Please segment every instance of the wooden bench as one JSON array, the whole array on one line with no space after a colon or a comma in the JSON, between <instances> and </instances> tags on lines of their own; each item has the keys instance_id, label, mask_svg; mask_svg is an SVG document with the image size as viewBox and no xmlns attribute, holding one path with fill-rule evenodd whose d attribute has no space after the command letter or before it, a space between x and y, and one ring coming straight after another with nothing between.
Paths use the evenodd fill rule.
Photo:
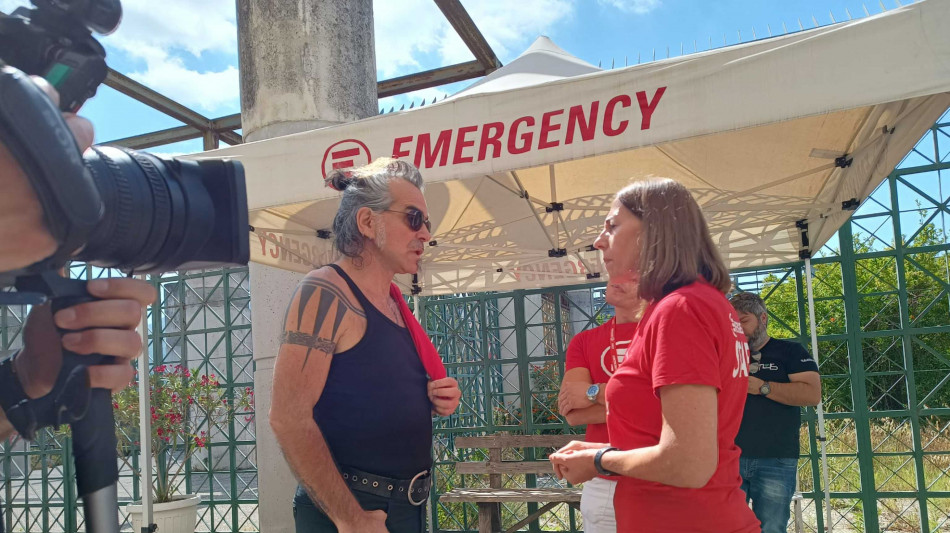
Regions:
<instances>
[{"instance_id":1,"label":"wooden bench","mask_svg":"<svg viewBox=\"0 0 950 533\"><path fill-rule=\"evenodd\" d=\"M553 474L553 469L546 457L536 460L514 461L502 461L502 450L506 448L560 448L572 440L583 440L585 435L492 435L479 437L459 437L455 439L455 449L472 448L485 448L489 450L488 461L456 462L456 474L488 474L490 488L457 488L440 496L440 501L477 503L479 511L479 533L501 533L500 503L525 502L544 504L526 518L503 532L512 533L533 521L559 504L565 503L579 510L581 488L502 488L503 475L532 474Z\"/></svg>"}]
</instances>

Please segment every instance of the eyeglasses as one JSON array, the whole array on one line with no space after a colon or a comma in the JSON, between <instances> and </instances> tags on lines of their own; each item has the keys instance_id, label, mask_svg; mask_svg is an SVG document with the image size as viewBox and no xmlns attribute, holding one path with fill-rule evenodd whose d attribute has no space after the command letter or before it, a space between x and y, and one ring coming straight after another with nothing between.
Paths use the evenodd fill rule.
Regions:
<instances>
[{"instance_id":1,"label":"eyeglasses","mask_svg":"<svg viewBox=\"0 0 950 533\"><path fill-rule=\"evenodd\" d=\"M406 211L388 210L383 210L387 212L400 213L406 215L406 220L409 227L412 231L418 231L422 228L423 224L431 234L431 223L429 219L425 217L423 212L417 208L409 207Z\"/></svg>"}]
</instances>

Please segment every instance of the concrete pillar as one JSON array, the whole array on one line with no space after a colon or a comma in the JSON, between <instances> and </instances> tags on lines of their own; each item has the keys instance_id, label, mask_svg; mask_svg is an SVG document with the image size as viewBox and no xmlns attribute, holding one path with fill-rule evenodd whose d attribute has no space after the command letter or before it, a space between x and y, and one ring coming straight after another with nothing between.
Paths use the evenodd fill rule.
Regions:
<instances>
[{"instance_id":1,"label":"concrete pillar","mask_svg":"<svg viewBox=\"0 0 950 533\"><path fill-rule=\"evenodd\" d=\"M243 135L247 141L254 141L356 120L378 114L373 26L372 0L237 0Z\"/></svg>"},{"instance_id":2,"label":"concrete pillar","mask_svg":"<svg viewBox=\"0 0 950 533\"><path fill-rule=\"evenodd\" d=\"M372 0L237 0L243 134L246 141L262 140L373 116L377 113L377 104ZM286 306L301 275L252 263L250 270L257 419L257 463L259 475L259 529L268 533L290 533L294 531L291 503L296 481L283 458L269 425L273 370ZM269 176L246 176L248 180L265 179ZM314 180L314 175L298 176L302 180Z\"/></svg>"},{"instance_id":3,"label":"concrete pillar","mask_svg":"<svg viewBox=\"0 0 950 533\"><path fill-rule=\"evenodd\" d=\"M284 459L269 424L269 413L271 404L273 372L279 345L279 336L282 329L282 321L290 298L302 275L268 266L251 263L249 269L252 314L253 350L255 365L254 380L255 392L258 486L259 507L258 511L259 527L261 532L291 533L295 530L292 512L292 499L297 484L294 476Z\"/></svg>"}]
</instances>

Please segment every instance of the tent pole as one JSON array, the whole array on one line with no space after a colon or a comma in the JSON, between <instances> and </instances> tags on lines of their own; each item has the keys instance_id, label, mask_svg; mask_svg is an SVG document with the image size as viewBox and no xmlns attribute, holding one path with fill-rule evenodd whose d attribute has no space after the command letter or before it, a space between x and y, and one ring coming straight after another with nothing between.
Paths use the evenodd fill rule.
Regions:
<instances>
[{"instance_id":1,"label":"tent pole","mask_svg":"<svg viewBox=\"0 0 950 533\"><path fill-rule=\"evenodd\" d=\"M147 320L148 312L146 308L143 312L139 328L142 339L142 353L138 359L140 435L140 466L141 470L140 481L140 491L142 499L142 527L144 532L153 522L152 468L151 431L150 392L148 324ZM158 312L159 303L155 302L154 312ZM146 281L146 276L136 276L143 281Z\"/></svg>"},{"instance_id":2,"label":"tent pole","mask_svg":"<svg viewBox=\"0 0 950 533\"><path fill-rule=\"evenodd\" d=\"M413 295L413 308L415 317L418 322L422 325L422 321L421 298L417 295Z\"/></svg>"},{"instance_id":3,"label":"tent pole","mask_svg":"<svg viewBox=\"0 0 950 533\"><path fill-rule=\"evenodd\" d=\"M828 468L826 445L826 435L824 419L823 405L820 401L816 408L818 419L818 439L820 444L822 471L822 483L824 491L825 517L825 531L831 532L833 528L830 501L830 492ZM805 258L806 283L812 352L814 358L817 364L819 355L815 314L811 263L810 258Z\"/></svg>"}]
</instances>

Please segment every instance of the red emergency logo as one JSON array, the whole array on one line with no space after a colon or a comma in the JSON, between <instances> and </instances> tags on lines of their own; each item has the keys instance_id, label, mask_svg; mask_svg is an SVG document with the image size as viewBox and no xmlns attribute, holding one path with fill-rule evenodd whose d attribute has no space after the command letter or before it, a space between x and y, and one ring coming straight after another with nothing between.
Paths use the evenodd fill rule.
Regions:
<instances>
[{"instance_id":1,"label":"red emergency logo","mask_svg":"<svg viewBox=\"0 0 950 533\"><path fill-rule=\"evenodd\" d=\"M322 163L322 167L323 177L326 178L329 173L336 169L360 166L370 163L371 159L370 151L364 143L355 139L347 139L338 142L330 146L325 152Z\"/></svg>"},{"instance_id":2,"label":"red emergency logo","mask_svg":"<svg viewBox=\"0 0 950 533\"><path fill-rule=\"evenodd\" d=\"M616 342L616 355L609 345L604 350L601 355L601 366L605 373L609 376L613 375L623 361L630 344L633 343L631 339Z\"/></svg>"}]
</instances>

